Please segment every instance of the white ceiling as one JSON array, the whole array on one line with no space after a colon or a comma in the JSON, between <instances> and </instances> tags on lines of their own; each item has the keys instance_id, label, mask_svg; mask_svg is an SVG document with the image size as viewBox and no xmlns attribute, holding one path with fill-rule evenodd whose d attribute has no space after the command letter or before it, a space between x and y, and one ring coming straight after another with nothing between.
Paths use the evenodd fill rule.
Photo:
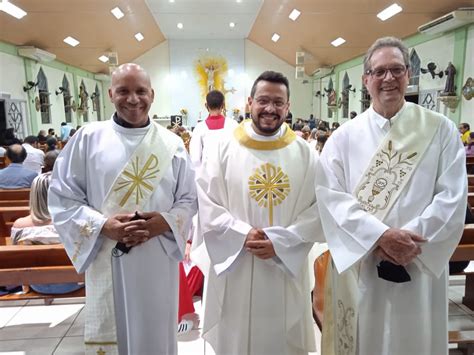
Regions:
<instances>
[{"instance_id":1,"label":"white ceiling","mask_svg":"<svg viewBox=\"0 0 474 355\"><path fill-rule=\"evenodd\" d=\"M145 0L145 1L157 24L167 39L240 39L247 38L263 3L265 0L244 0L240 3L235 0L217 0L213 1L203 0L175 0L173 3L168 0ZM183 29L177 29L177 23L183 23ZM235 28L230 28L229 23L234 22Z\"/></svg>"}]
</instances>

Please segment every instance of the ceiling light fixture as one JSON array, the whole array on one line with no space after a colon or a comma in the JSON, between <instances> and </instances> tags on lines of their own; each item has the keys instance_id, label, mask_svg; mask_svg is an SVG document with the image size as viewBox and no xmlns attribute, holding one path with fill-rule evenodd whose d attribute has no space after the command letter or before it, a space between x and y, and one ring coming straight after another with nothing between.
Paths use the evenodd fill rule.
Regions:
<instances>
[{"instance_id":1,"label":"ceiling light fixture","mask_svg":"<svg viewBox=\"0 0 474 355\"><path fill-rule=\"evenodd\" d=\"M170 3L174 3L176 1L174 0L169 0Z\"/></svg>"},{"instance_id":2,"label":"ceiling light fixture","mask_svg":"<svg viewBox=\"0 0 474 355\"><path fill-rule=\"evenodd\" d=\"M289 16L290 19L294 21L296 21L296 19L300 16L301 12L299 10L295 9L293 9Z\"/></svg>"},{"instance_id":3,"label":"ceiling light fixture","mask_svg":"<svg viewBox=\"0 0 474 355\"><path fill-rule=\"evenodd\" d=\"M274 33L271 39L272 39L273 42L276 42L280 39L280 35L276 33Z\"/></svg>"},{"instance_id":4,"label":"ceiling light fixture","mask_svg":"<svg viewBox=\"0 0 474 355\"><path fill-rule=\"evenodd\" d=\"M122 11L119 7L116 7L112 9L111 12L117 19L122 19L120 18L124 17L124 13Z\"/></svg>"},{"instance_id":5,"label":"ceiling light fixture","mask_svg":"<svg viewBox=\"0 0 474 355\"><path fill-rule=\"evenodd\" d=\"M241 3L241 0L236 0L237 3Z\"/></svg>"},{"instance_id":6,"label":"ceiling light fixture","mask_svg":"<svg viewBox=\"0 0 474 355\"><path fill-rule=\"evenodd\" d=\"M109 61L109 58L107 56L103 55L98 58L101 62L105 63Z\"/></svg>"},{"instance_id":7,"label":"ceiling light fixture","mask_svg":"<svg viewBox=\"0 0 474 355\"><path fill-rule=\"evenodd\" d=\"M74 38L70 36L69 36L67 37L63 40L63 41L69 45L73 47L77 46L80 42Z\"/></svg>"},{"instance_id":8,"label":"ceiling light fixture","mask_svg":"<svg viewBox=\"0 0 474 355\"><path fill-rule=\"evenodd\" d=\"M11 3L7 0L2 0L0 4L0 10L1 10L14 17L18 19L20 19L26 15L28 14L23 10L17 6Z\"/></svg>"},{"instance_id":9,"label":"ceiling light fixture","mask_svg":"<svg viewBox=\"0 0 474 355\"><path fill-rule=\"evenodd\" d=\"M397 4L395 3L393 4L377 14L377 16L380 20L384 21L388 19L401 12L402 11L402 7L401 7Z\"/></svg>"},{"instance_id":10,"label":"ceiling light fixture","mask_svg":"<svg viewBox=\"0 0 474 355\"><path fill-rule=\"evenodd\" d=\"M137 39L136 40L140 42L141 41L144 39L144 35L143 37L142 33L138 32L140 33L137 33L133 36Z\"/></svg>"},{"instance_id":11,"label":"ceiling light fixture","mask_svg":"<svg viewBox=\"0 0 474 355\"><path fill-rule=\"evenodd\" d=\"M183 29L183 24L182 23L178 23L177 26L178 29Z\"/></svg>"},{"instance_id":12,"label":"ceiling light fixture","mask_svg":"<svg viewBox=\"0 0 474 355\"><path fill-rule=\"evenodd\" d=\"M229 27L234 28L235 27L235 23L234 22L230 22L229 25Z\"/></svg>"},{"instance_id":13,"label":"ceiling light fixture","mask_svg":"<svg viewBox=\"0 0 474 355\"><path fill-rule=\"evenodd\" d=\"M335 47L337 47L341 45L346 42L346 40L340 37L338 37L338 38L332 41L331 44Z\"/></svg>"}]
</instances>

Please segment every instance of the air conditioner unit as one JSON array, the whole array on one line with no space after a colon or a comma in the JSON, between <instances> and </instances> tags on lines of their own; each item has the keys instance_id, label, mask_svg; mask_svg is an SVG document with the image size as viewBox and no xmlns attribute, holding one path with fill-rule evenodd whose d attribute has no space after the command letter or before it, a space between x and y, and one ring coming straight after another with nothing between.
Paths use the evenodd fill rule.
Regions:
<instances>
[{"instance_id":1,"label":"air conditioner unit","mask_svg":"<svg viewBox=\"0 0 474 355\"><path fill-rule=\"evenodd\" d=\"M18 47L18 54L21 56L32 59L36 61L47 62L53 61L56 57L56 55L52 53L46 51L32 46L26 46L22 47Z\"/></svg>"},{"instance_id":2,"label":"air conditioner unit","mask_svg":"<svg viewBox=\"0 0 474 355\"><path fill-rule=\"evenodd\" d=\"M332 73L333 69L334 68L323 67L315 70L312 75L314 79L319 79L324 77Z\"/></svg>"},{"instance_id":3,"label":"air conditioner unit","mask_svg":"<svg viewBox=\"0 0 474 355\"><path fill-rule=\"evenodd\" d=\"M109 59L108 61L108 65L113 66L117 66L118 64L118 56L117 52L110 52L106 54Z\"/></svg>"},{"instance_id":4,"label":"air conditioner unit","mask_svg":"<svg viewBox=\"0 0 474 355\"><path fill-rule=\"evenodd\" d=\"M305 65L304 64L305 56L305 52L296 52L296 65L299 66Z\"/></svg>"},{"instance_id":5,"label":"air conditioner unit","mask_svg":"<svg viewBox=\"0 0 474 355\"><path fill-rule=\"evenodd\" d=\"M302 66L296 66L295 77L297 79L303 79L304 77L304 67Z\"/></svg>"},{"instance_id":6,"label":"air conditioner unit","mask_svg":"<svg viewBox=\"0 0 474 355\"><path fill-rule=\"evenodd\" d=\"M417 28L418 32L425 34L436 34L448 31L457 28L466 24L474 22L474 7L468 8L461 8L445 15Z\"/></svg>"}]
</instances>

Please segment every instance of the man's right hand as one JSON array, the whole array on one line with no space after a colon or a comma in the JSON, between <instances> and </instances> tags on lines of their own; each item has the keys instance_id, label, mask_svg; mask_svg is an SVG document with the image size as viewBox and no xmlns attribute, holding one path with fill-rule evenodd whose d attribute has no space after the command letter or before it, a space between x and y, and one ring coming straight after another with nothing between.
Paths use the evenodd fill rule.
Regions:
<instances>
[{"instance_id":1,"label":"man's right hand","mask_svg":"<svg viewBox=\"0 0 474 355\"><path fill-rule=\"evenodd\" d=\"M388 258L381 258L395 263L399 265L405 266L412 262L421 252L421 247L416 243L423 243L427 241L425 238L410 231L392 228L390 228L382 234L377 243L377 246L383 250L375 252L380 256L387 254Z\"/></svg>"},{"instance_id":2,"label":"man's right hand","mask_svg":"<svg viewBox=\"0 0 474 355\"><path fill-rule=\"evenodd\" d=\"M139 240L143 240L147 239L149 234L147 230L136 230L132 232L124 230L128 227L138 225L144 222L141 220L136 220L130 221L134 214L119 214L108 218L102 228L101 233L102 234L111 239L120 242L124 242L124 238L132 238Z\"/></svg>"}]
</instances>

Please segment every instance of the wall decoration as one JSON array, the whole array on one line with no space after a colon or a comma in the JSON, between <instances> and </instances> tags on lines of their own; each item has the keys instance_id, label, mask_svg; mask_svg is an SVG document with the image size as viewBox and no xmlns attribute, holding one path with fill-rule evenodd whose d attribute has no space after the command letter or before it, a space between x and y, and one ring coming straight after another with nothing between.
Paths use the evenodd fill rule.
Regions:
<instances>
[{"instance_id":1,"label":"wall decoration","mask_svg":"<svg viewBox=\"0 0 474 355\"><path fill-rule=\"evenodd\" d=\"M463 97L467 100L471 100L474 96L474 79L470 77L469 77L464 85L462 89L462 93Z\"/></svg>"},{"instance_id":2,"label":"wall decoration","mask_svg":"<svg viewBox=\"0 0 474 355\"><path fill-rule=\"evenodd\" d=\"M419 96L419 104L424 107L430 110L437 112L439 112L439 105L438 96L439 90L437 89L432 89L430 90L424 90L420 91Z\"/></svg>"},{"instance_id":3,"label":"wall decoration","mask_svg":"<svg viewBox=\"0 0 474 355\"><path fill-rule=\"evenodd\" d=\"M198 83L200 87L202 92L202 96L205 97L209 91L214 90L224 91L224 78L227 74L228 68L227 61L224 57L220 56L202 56L195 61L195 71L197 75L198 79Z\"/></svg>"}]
</instances>

